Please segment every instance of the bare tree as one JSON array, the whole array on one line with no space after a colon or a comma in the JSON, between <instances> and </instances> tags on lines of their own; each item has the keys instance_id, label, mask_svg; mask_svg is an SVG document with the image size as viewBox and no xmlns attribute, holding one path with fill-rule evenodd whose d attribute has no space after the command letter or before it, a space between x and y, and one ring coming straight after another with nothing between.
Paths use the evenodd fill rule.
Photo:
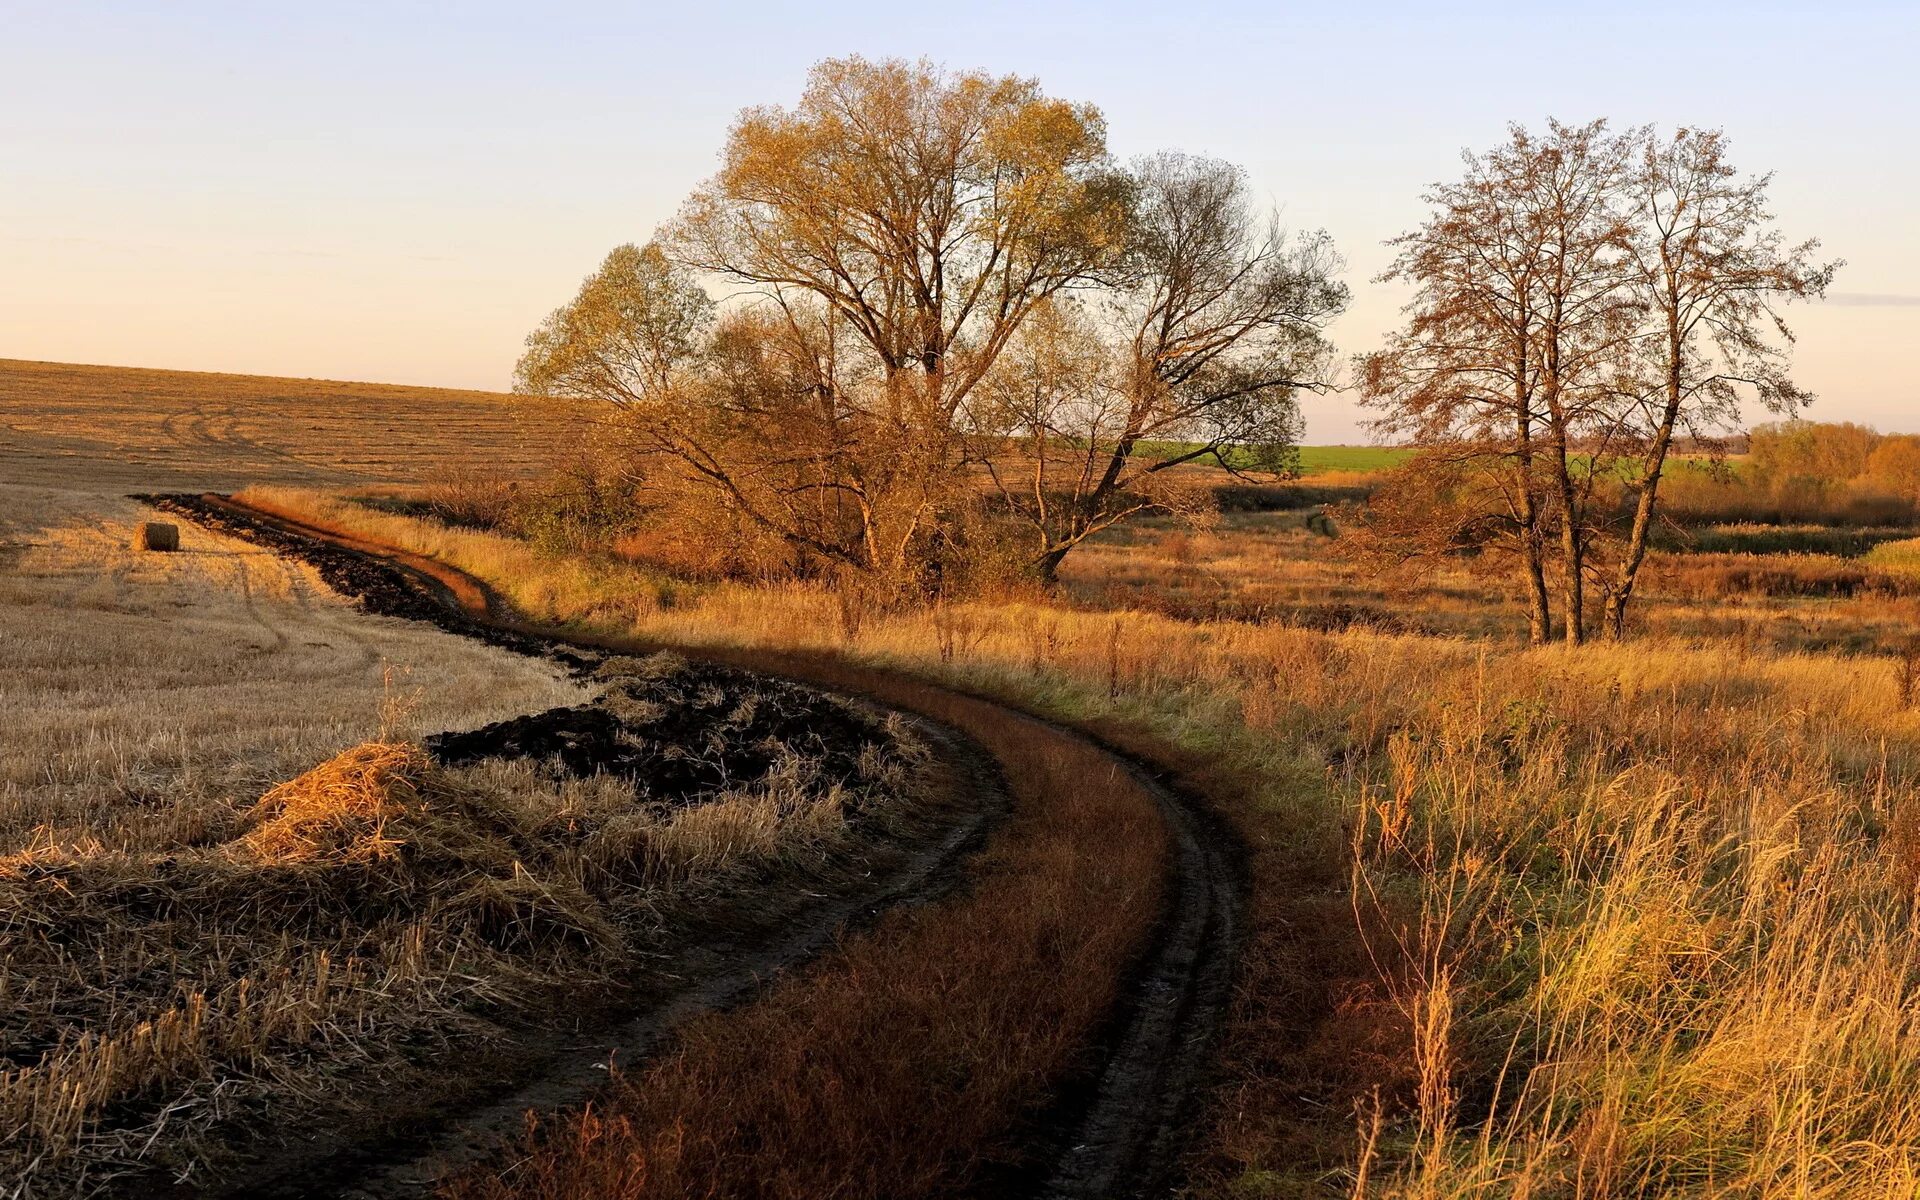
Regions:
<instances>
[{"instance_id":1,"label":"bare tree","mask_svg":"<svg viewBox=\"0 0 1920 1200\"><path fill-rule=\"evenodd\" d=\"M1766 179L1740 180L1725 161L1722 135L1683 130L1666 142L1646 128L1615 136L1597 121L1577 128L1552 122L1542 137L1515 126L1508 144L1486 156L1468 156L1466 178L1431 193L1437 212L1421 229L1400 239L1401 254L1384 278L1410 281L1418 287L1406 329L1362 363L1363 394L1386 412L1379 425L1408 434L1431 451L1412 470L1440 461L1507 464L1503 484L1446 491L1497 503L1521 554L1534 642L1551 636L1544 571L1556 546L1567 643L1583 640L1586 579L1596 578L1605 597L1601 629L1618 638L1655 518L1661 474L1677 434L1698 439L1733 426L1748 395L1775 411L1792 412L1809 398L1785 376L1790 334L1776 311L1777 301L1821 295L1836 269L1812 262L1816 242L1786 247L1765 210ZM1411 520L1408 545L1443 546L1436 530L1458 526L1485 542L1488 524L1458 512L1452 521ZM1633 514L1623 540L1612 529L1601 489L1624 476ZM1384 504L1374 525L1383 538L1414 508Z\"/></svg>"},{"instance_id":2,"label":"bare tree","mask_svg":"<svg viewBox=\"0 0 1920 1200\"><path fill-rule=\"evenodd\" d=\"M1140 512L1176 510L1193 503L1192 489L1181 487L1174 468L1207 461L1231 470L1284 468L1299 434L1298 393L1325 388L1331 351L1322 330L1346 306L1347 289L1334 278L1340 264L1324 233L1291 239L1253 205L1243 173L1229 163L1169 152L1143 159L1132 169L1132 213L1124 256L1107 273L1106 288L1082 310L1058 304L1024 330L970 414L972 429L999 440L983 458L1004 502L1033 532L1036 566L1049 579L1067 554L1089 537Z\"/></svg>"},{"instance_id":3,"label":"bare tree","mask_svg":"<svg viewBox=\"0 0 1920 1200\"><path fill-rule=\"evenodd\" d=\"M1475 491L1498 505L1477 526L1498 529L1517 554L1528 605L1530 640L1539 645L1551 637L1552 623L1546 576L1553 505L1574 551L1563 575L1569 641L1580 638L1579 515L1582 498L1571 478L1571 445L1585 408L1586 381L1575 376L1590 355L1567 351L1596 281L1587 276L1600 251L1589 244L1598 223L1562 209L1569 195L1585 199L1605 186L1592 176L1611 157L1593 150L1602 133L1599 124L1573 129L1555 124L1543 140L1515 125L1508 144L1487 155L1466 154L1463 179L1436 187L1425 196L1435 211L1420 228L1393 241L1400 253L1380 279L1414 284L1405 327L1391 336L1386 347L1358 361L1362 400L1384 411L1376 427L1409 438L1429 451L1410 470L1436 463L1472 467L1484 485Z\"/></svg>"},{"instance_id":4,"label":"bare tree","mask_svg":"<svg viewBox=\"0 0 1920 1200\"><path fill-rule=\"evenodd\" d=\"M1723 133L1682 128L1664 140L1649 131L1640 135L1629 181L1632 287L1649 318L1636 343L1642 385L1628 413L1637 469L1629 487L1634 506L1624 545L1603 580L1605 599L1602 627L1607 636L1619 639L1655 520L1660 482L1676 433L1698 439L1739 427L1742 399L1752 396L1770 411L1791 415L1812 398L1786 375L1792 335L1776 308L1781 301L1822 296L1841 263L1815 263L1816 240L1789 246L1772 226L1765 196L1772 176L1741 179L1727 159Z\"/></svg>"},{"instance_id":5,"label":"bare tree","mask_svg":"<svg viewBox=\"0 0 1920 1200\"><path fill-rule=\"evenodd\" d=\"M1550 121L1546 136L1538 138L1515 128L1511 145L1491 156L1511 186L1506 202L1540 248L1543 270L1538 280L1540 396L1558 533L1564 636L1569 646L1583 643L1586 625L1585 581L1599 518L1593 507L1595 489L1611 457L1618 424L1621 364L1636 327L1636 302L1629 286L1625 244L1628 234L1621 203L1633 135L1609 136L1604 120L1573 127Z\"/></svg>"}]
</instances>

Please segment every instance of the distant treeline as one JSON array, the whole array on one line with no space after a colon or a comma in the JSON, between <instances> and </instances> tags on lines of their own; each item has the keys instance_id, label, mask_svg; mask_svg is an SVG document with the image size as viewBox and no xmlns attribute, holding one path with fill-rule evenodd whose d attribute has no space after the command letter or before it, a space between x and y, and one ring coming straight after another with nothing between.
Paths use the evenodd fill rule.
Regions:
<instances>
[{"instance_id":1,"label":"distant treeline","mask_svg":"<svg viewBox=\"0 0 1920 1200\"><path fill-rule=\"evenodd\" d=\"M1672 472L1668 482L1669 515L1685 521L1743 521L1867 526L1908 525L1920 518L1920 434L1883 434L1861 424L1796 421L1759 425L1748 434L1745 456L1724 470L1693 461Z\"/></svg>"}]
</instances>

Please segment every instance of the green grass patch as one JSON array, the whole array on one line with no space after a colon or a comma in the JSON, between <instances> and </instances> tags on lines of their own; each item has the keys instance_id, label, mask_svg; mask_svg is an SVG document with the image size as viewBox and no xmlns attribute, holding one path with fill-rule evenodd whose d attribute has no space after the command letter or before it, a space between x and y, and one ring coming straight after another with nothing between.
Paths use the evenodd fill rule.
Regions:
<instances>
[{"instance_id":1,"label":"green grass patch","mask_svg":"<svg viewBox=\"0 0 1920 1200\"><path fill-rule=\"evenodd\" d=\"M1305 476L1335 472L1373 472L1391 469L1414 454L1413 449L1402 447L1333 445L1329 446L1303 446L1298 449L1300 475ZM1170 441L1143 441L1136 446L1134 456L1156 458L1169 456L1194 448L1198 443ZM1226 456L1230 465L1242 468L1255 466L1249 453L1231 452Z\"/></svg>"},{"instance_id":2,"label":"green grass patch","mask_svg":"<svg viewBox=\"0 0 1920 1200\"><path fill-rule=\"evenodd\" d=\"M1876 546L1864 556L1867 563L1885 570L1903 573L1920 574L1920 537L1896 541L1884 542Z\"/></svg>"},{"instance_id":3,"label":"green grass patch","mask_svg":"<svg viewBox=\"0 0 1920 1200\"><path fill-rule=\"evenodd\" d=\"M1306 446L1300 448L1301 472L1305 475L1338 471L1349 472L1368 472L1389 470L1399 465L1415 453L1411 448L1401 447L1333 445L1329 446Z\"/></svg>"}]
</instances>

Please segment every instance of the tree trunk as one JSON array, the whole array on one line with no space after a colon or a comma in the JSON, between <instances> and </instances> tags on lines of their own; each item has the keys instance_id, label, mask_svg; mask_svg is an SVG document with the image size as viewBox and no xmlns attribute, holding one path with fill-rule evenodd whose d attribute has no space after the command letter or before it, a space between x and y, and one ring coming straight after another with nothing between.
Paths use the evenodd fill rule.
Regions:
<instances>
[{"instance_id":1,"label":"tree trunk","mask_svg":"<svg viewBox=\"0 0 1920 1200\"><path fill-rule=\"evenodd\" d=\"M1577 647L1584 642L1584 581L1583 570L1584 544L1577 505L1577 496L1569 478L1565 451L1562 447L1559 456L1559 487L1563 510L1560 541L1563 564L1562 586L1564 613L1564 641L1570 647Z\"/></svg>"},{"instance_id":2,"label":"tree trunk","mask_svg":"<svg viewBox=\"0 0 1920 1200\"><path fill-rule=\"evenodd\" d=\"M1584 642L1584 579L1583 575L1584 519L1570 464L1572 421L1565 409L1566 398L1562 369L1563 357L1565 285L1563 277L1555 283L1555 294L1549 308L1545 357L1545 400L1551 436L1550 446L1553 483L1561 508L1560 548L1561 552L1564 640L1567 647L1578 647Z\"/></svg>"},{"instance_id":3,"label":"tree trunk","mask_svg":"<svg viewBox=\"0 0 1920 1200\"><path fill-rule=\"evenodd\" d=\"M1648 455L1649 468L1637 501L1634 518L1619 570L1606 598L1602 620L1602 635L1614 642L1624 641L1626 613L1638 572L1644 560L1656 503L1657 489L1667 445L1670 441L1672 420L1669 416Z\"/></svg>"},{"instance_id":4,"label":"tree trunk","mask_svg":"<svg viewBox=\"0 0 1920 1200\"><path fill-rule=\"evenodd\" d=\"M1060 564L1070 551L1071 546L1056 546L1048 549L1035 561L1035 567L1042 581L1050 586L1057 582Z\"/></svg>"},{"instance_id":5,"label":"tree trunk","mask_svg":"<svg viewBox=\"0 0 1920 1200\"><path fill-rule=\"evenodd\" d=\"M1668 318L1668 357L1666 376L1666 403L1655 438L1647 453L1645 477L1636 504L1634 517L1615 582L1607 598L1603 619L1603 634L1612 641L1624 641L1627 607L1648 548L1652 523L1657 510L1657 493L1684 396L1681 375L1683 347L1679 333L1676 312L1670 308Z\"/></svg>"},{"instance_id":6,"label":"tree trunk","mask_svg":"<svg viewBox=\"0 0 1920 1200\"><path fill-rule=\"evenodd\" d=\"M1546 645L1550 641L1552 633L1549 595L1545 579L1543 556L1536 529L1526 536L1526 578L1529 602L1529 643L1536 646Z\"/></svg>"},{"instance_id":7,"label":"tree trunk","mask_svg":"<svg viewBox=\"0 0 1920 1200\"><path fill-rule=\"evenodd\" d=\"M1532 453L1527 415L1523 407L1516 419L1517 460L1520 467L1521 483L1518 501L1529 608L1529 642L1537 646L1546 644L1551 636L1551 616L1544 571L1538 511L1534 493Z\"/></svg>"},{"instance_id":8,"label":"tree trunk","mask_svg":"<svg viewBox=\"0 0 1920 1200\"><path fill-rule=\"evenodd\" d=\"M1571 647L1582 645L1585 639L1584 616L1584 589L1582 553L1577 530L1563 531L1563 553L1566 557L1563 584L1565 615L1565 643Z\"/></svg>"}]
</instances>

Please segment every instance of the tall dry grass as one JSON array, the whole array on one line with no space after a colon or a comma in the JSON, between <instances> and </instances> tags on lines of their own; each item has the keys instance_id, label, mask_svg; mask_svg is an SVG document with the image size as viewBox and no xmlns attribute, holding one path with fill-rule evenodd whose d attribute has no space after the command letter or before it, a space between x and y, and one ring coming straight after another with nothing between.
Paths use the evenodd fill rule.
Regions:
<instances>
[{"instance_id":1,"label":"tall dry grass","mask_svg":"<svg viewBox=\"0 0 1920 1200\"><path fill-rule=\"evenodd\" d=\"M1408 967L1397 992L1409 1018L1419 1086L1408 1111L1369 1148L1380 1159L1365 1194L1387 1196L1698 1194L1703 1195L1911 1195L1920 1169L1920 1042L1917 1037L1913 786L1920 775L1919 721L1900 711L1886 664L1666 647L1603 651L1448 672L1384 744L1384 769L1360 786L1352 837L1358 903L1381 904L1415 880L1419 907L1382 950Z\"/></svg>"},{"instance_id":2,"label":"tall dry grass","mask_svg":"<svg viewBox=\"0 0 1920 1200\"><path fill-rule=\"evenodd\" d=\"M870 856L849 857L854 811L891 828L916 775L911 764L876 746L869 778L821 780L795 759L761 779L681 807L638 803L631 786L607 778L559 783L525 762L446 771L413 744L374 742L347 751L261 796L232 838L206 847L168 845L135 852L44 840L0 857L0 1004L11 1066L0 1070L0 1169L41 1195L81 1191L117 1176L160 1168L204 1175L270 1122L335 1120L369 1086L399 1088L398 1115L457 1092L462 1075L433 1069L423 1051L485 1055L503 1036L500 1020L540 1021L564 993L570 1018L623 996L676 946L676 915L753 895L776 912L775 886L832 887L839 871L871 869Z\"/></svg>"},{"instance_id":3,"label":"tall dry grass","mask_svg":"<svg viewBox=\"0 0 1920 1200\"><path fill-rule=\"evenodd\" d=\"M672 607L632 594L622 630L695 643L828 648L1008 695L1065 717L1112 723L1206 762L1255 845L1257 887L1284 887L1290 862L1323 887L1329 861L1347 863L1341 903L1368 970L1329 945L1321 980L1290 974L1281 951L1306 944L1266 907L1226 1051L1227 1077L1198 1163L1201 1194L1291 1196L1910 1195L1920 1175L1919 939L1913 919L1920 739L1909 657L1777 650L1768 638L1662 637L1571 653L1472 639L989 604L875 617L850 630L822 592L718 586L681 596ZM1270 988L1303 1014L1284 1021L1260 994ZM1260 844L1261 829L1286 831L1290 845Z\"/></svg>"},{"instance_id":4,"label":"tall dry grass","mask_svg":"<svg viewBox=\"0 0 1920 1200\"><path fill-rule=\"evenodd\" d=\"M619 628L646 613L671 607L704 590L698 585L681 583L660 573L618 560L546 553L524 541L502 535L378 509L310 489L256 485L239 493L240 497L280 509L307 513L330 526L350 530L421 555L444 561L488 582L524 616L554 625L596 625Z\"/></svg>"}]
</instances>

